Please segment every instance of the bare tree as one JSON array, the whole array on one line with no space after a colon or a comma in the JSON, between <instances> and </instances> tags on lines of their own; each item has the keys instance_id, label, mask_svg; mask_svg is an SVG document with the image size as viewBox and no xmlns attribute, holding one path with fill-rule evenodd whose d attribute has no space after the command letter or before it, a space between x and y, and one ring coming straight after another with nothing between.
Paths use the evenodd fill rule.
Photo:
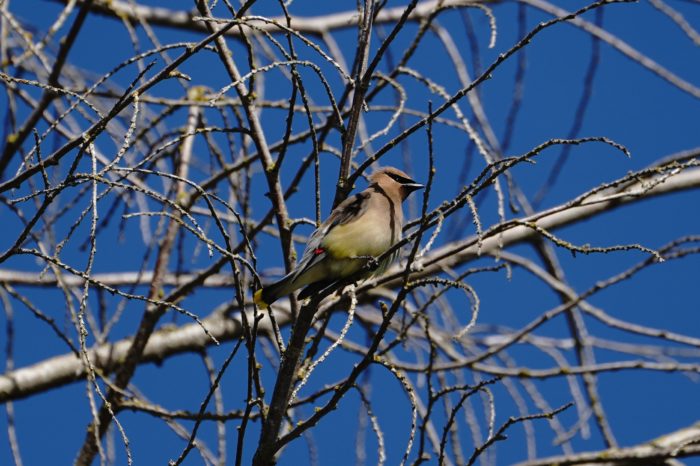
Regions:
<instances>
[{"instance_id":1,"label":"bare tree","mask_svg":"<svg viewBox=\"0 0 700 466\"><path fill-rule=\"evenodd\" d=\"M554 464L679 464L677 458L700 455L700 424L678 425L658 439L635 445L617 443L616 433L626 428L606 409L600 374L615 372L619 380L644 370L660 379L679 371L694 380L700 371L700 337L697 324L678 332L623 318L596 302L599 294L624 283L642 293L637 275L650 269L672 281L662 262L697 263L700 235L657 224L666 245L642 244L630 232L622 243L567 240L588 235L581 221L623 215L628 206L645 201L652 222L667 205L656 200L669 193L678 215L698 217L699 147L656 154L653 163L610 177L604 166L585 180L564 168L574 151L631 156L625 141L581 132L593 95L605 85L598 76L602 52L609 52L697 107L700 89L654 59L605 26L604 12L632 12L637 5L627 0L600 0L571 11L548 0L441 0L330 2L193 1L191 10L132 0L59 0L29 19L18 13L19 0L0 0L4 134L0 163L0 297L4 311L4 373L0 378L10 456L17 466L37 439L22 434L15 409L68 385L84 387L69 394L88 416L61 420L61 429L82 436L72 458L54 458L55 464L139 464L138 450L150 449L173 464L275 464L291 457L320 465L329 454L322 436L337 430L356 453L343 464L503 464L496 452L527 466ZM400 164L427 185L414 201L402 241L382 256L401 250L400 259L383 275L366 281L354 277L301 303L292 296L263 311L252 304L252 290L292 266L310 231L379 164ZM540 143L518 143L517 129L528 116L528 58L551 31L573 30L586 39L585 51L566 45L583 65L577 108L550 118L568 123L568 133L549 131ZM512 274L538 284L537 293L507 296L514 324L492 318L499 304L478 288L506 289ZM661 0L650 0L655 18L698 47L700 36L683 10ZM569 280L581 264L566 257L572 254L601 261L595 280ZM132 430L151 425L170 428L173 440L154 447L147 435L131 435ZM97 40L101 61L88 69L75 50ZM509 104L495 108L484 95L492 77ZM107 24L126 34L97 37L86 28ZM592 181L587 188L562 196L561 185ZM175 403L165 395L192 390L199 393ZM384 403L404 407L388 416ZM687 290L686 302L697 302L696 290ZM697 406L697 400L679 399L679 406ZM555 296L552 306L533 294ZM313 17L294 13L319 8Z\"/></svg>"}]
</instances>

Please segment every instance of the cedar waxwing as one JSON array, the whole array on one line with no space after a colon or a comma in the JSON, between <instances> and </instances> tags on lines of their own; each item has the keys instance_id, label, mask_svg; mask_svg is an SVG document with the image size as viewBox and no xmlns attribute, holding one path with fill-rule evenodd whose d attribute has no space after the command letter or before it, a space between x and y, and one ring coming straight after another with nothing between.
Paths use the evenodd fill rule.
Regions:
<instances>
[{"instance_id":1,"label":"cedar waxwing","mask_svg":"<svg viewBox=\"0 0 700 466\"><path fill-rule=\"evenodd\" d=\"M275 283L265 286L254 293L254 301L258 306L267 307L281 297L287 295L300 288L306 287L299 295L299 299L304 299L359 271L371 257L378 257L401 239L403 221L402 202L414 191L424 186L410 179L403 171L390 167L376 171L369 178L370 184L365 190L350 197L338 205L322 225L312 233L300 262L291 272ZM370 275L383 273L398 255L398 251L379 265Z\"/></svg>"}]
</instances>

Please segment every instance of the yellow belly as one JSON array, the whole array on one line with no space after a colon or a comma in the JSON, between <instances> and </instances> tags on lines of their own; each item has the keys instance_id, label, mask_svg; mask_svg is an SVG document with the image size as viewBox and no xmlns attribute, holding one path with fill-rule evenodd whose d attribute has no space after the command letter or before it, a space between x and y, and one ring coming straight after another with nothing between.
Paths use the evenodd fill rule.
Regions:
<instances>
[{"instance_id":1,"label":"yellow belly","mask_svg":"<svg viewBox=\"0 0 700 466\"><path fill-rule=\"evenodd\" d=\"M382 228L378 222L360 221L356 221L348 224L336 226L328 233L322 242L322 245L334 259L352 258L360 256L378 256L392 246L392 233L389 227Z\"/></svg>"}]
</instances>

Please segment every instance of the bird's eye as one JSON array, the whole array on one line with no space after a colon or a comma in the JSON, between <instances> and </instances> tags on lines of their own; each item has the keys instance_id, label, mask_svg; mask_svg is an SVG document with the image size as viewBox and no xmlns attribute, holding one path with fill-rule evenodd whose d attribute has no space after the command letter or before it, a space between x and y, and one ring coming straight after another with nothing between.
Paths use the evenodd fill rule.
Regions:
<instances>
[{"instance_id":1,"label":"bird's eye","mask_svg":"<svg viewBox=\"0 0 700 466\"><path fill-rule=\"evenodd\" d=\"M395 181L401 184L409 184L414 183L414 181L403 176L392 173L388 173L388 176L394 180Z\"/></svg>"}]
</instances>

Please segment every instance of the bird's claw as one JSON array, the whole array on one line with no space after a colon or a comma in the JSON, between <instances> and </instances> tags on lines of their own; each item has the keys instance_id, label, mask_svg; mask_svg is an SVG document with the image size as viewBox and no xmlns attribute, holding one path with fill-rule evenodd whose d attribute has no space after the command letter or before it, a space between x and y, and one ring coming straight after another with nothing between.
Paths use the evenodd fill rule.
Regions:
<instances>
[{"instance_id":1,"label":"bird's claw","mask_svg":"<svg viewBox=\"0 0 700 466\"><path fill-rule=\"evenodd\" d=\"M361 259L366 261L364 265L364 268L368 270L374 270L378 268L379 267L379 263L375 256L368 255L364 255L360 256L355 256L354 259Z\"/></svg>"}]
</instances>

